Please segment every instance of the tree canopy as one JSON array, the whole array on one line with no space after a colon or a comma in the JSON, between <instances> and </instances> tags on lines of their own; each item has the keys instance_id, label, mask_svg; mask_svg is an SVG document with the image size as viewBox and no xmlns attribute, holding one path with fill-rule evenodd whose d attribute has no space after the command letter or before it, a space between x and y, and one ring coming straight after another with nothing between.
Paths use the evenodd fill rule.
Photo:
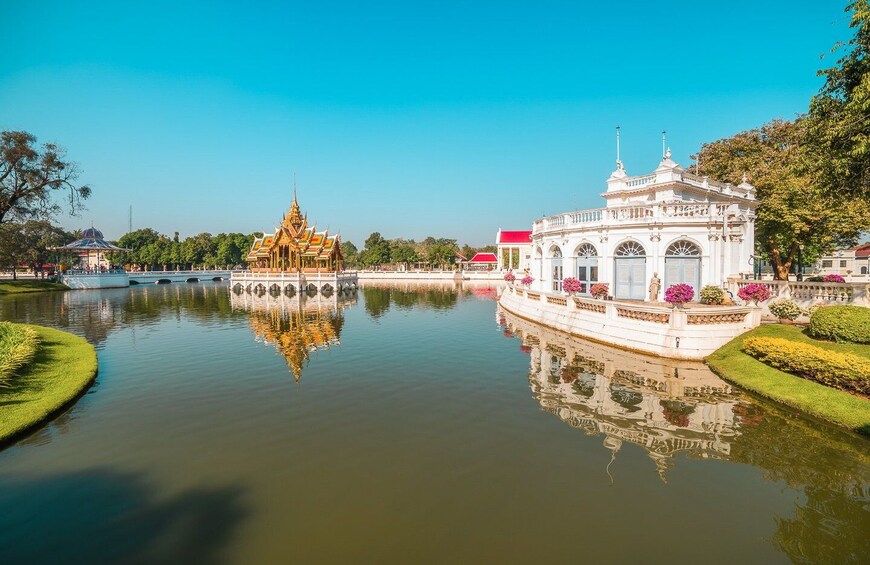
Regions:
<instances>
[{"instance_id":1,"label":"tree canopy","mask_svg":"<svg viewBox=\"0 0 870 565\"><path fill-rule=\"evenodd\" d=\"M756 246L772 264L776 279L785 279L802 245L807 261L840 246L853 245L870 222L870 209L866 200L844 193L831 191L820 181L815 168L807 166L812 146L807 118L799 118L793 121L775 120L764 125L703 146L700 155L703 174L736 184L741 183L744 173L756 188L759 201L756 222Z\"/></svg>"},{"instance_id":2,"label":"tree canopy","mask_svg":"<svg viewBox=\"0 0 870 565\"><path fill-rule=\"evenodd\" d=\"M819 75L826 79L820 91L812 100L808 117L810 132L813 138L813 166L818 169L820 182L824 183L833 191L847 192L853 195L870 198L870 0L856 0L849 3L846 10L851 13L850 26L856 33L847 43L837 44L832 51L842 53L833 67L819 71Z\"/></svg>"},{"instance_id":3,"label":"tree canopy","mask_svg":"<svg viewBox=\"0 0 870 565\"><path fill-rule=\"evenodd\" d=\"M56 144L48 143L39 148L35 135L22 131L3 131L0 135L0 224L11 221L21 222L32 219L49 219L62 209L54 198L56 192L65 192L69 212L75 215L82 207L82 201L91 195L90 186L75 184L80 172L76 164L66 159L65 151Z\"/></svg>"}]
</instances>

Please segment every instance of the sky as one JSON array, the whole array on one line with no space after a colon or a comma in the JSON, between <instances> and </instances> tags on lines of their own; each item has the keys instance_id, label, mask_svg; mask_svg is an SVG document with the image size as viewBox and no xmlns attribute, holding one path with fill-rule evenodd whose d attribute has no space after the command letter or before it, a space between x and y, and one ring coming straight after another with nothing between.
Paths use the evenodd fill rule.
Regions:
<instances>
[{"instance_id":1,"label":"sky","mask_svg":"<svg viewBox=\"0 0 870 565\"><path fill-rule=\"evenodd\" d=\"M614 126L622 126L622 157L629 175L650 173L660 161L662 129L676 161L687 167L700 145L779 118L803 113L821 85L817 70L833 64L832 46L851 37L844 0L550 2L546 1L282 2L92 2L1 0L0 9L0 130L27 130L43 142L59 142L82 171L79 181L94 188L84 213L56 219L67 229L97 226L111 239L127 232L129 206L133 206L133 228L152 227L166 234L272 231L290 205L295 174L299 203L312 221L360 247L372 231L389 238L449 237L477 247L493 243L498 229L527 229L542 215L604 206L601 194L615 161Z\"/></svg>"}]
</instances>

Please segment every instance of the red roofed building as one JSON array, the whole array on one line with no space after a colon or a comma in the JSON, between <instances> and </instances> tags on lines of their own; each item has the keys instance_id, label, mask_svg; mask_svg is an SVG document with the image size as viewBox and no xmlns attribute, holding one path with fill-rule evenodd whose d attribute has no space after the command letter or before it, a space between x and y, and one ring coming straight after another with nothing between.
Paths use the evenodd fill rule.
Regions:
<instances>
[{"instance_id":1,"label":"red roofed building","mask_svg":"<svg viewBox=\"0 0 870 565\"><path fill-rule=\"evenodd\" d=\"M858 277L858 280L866 279L870 273L870 243L865 243L849 249L838 250L828 255L821 257L816 266L817 273L821 275L834 274L838 274L849 279L849 277Z\"/></svg>"},{"instance_id":2,"label":"red roofed building","mask_svg":"<svg viewBox=\"0 0 870 565\"><path fill-rule=\"evenodd\" d=\"M497 268L504 271L513 270L522 272L530 267L532 246L531 238L532 230L502 230L500 229L497 234L496 243L498 251L498 261Z\"/></svg>"},{"instance_id":3,"label":"red roofed building","mask_svg":"<svg viewBox=\"0 0 870 565\"><path fill-rule=\"evenodd\" d=\"M498 262L496 255L493 253L477 252L470 260L463 262L465 268L469 270L491 270L495 269Z\"/></svg>"}]
</instances>

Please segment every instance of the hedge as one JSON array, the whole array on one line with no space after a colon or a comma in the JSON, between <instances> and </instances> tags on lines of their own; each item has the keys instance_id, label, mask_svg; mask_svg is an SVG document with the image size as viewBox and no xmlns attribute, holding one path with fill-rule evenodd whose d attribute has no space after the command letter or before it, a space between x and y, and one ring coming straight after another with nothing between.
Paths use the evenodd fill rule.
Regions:
<instances>
[{"instance_id":1,"label":"hedge","mask_svg":"<svg viewBox=\"0 0 870 565\"><path fill-rule=\"evenodd\" d=\"M857 392L863 394L870 394L870 360L854 354L831 351L812 345L800 343L786 339L770 337L749 337L743 341L743 349L749 355L774 368L836 388Z\"/></svg>"},{"instance_id":2,"label":"hedge","mask_svg":"<svg viewBox=\"0 0 870 565\"><path fill-rule=\"evenodd\" d=\"M815 337L840 342L846 342L864 344L870 344L870 308L848 305L817 308L811 315L809 333Z\"/></svg>"}]
</instances>

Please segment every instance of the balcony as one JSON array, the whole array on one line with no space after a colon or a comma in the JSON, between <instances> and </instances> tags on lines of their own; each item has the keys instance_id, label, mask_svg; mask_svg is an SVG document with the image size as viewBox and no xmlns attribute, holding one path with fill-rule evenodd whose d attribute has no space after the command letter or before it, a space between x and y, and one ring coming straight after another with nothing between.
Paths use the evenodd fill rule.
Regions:
<instances>
[{"instance_id":1,"label":"balcony","mask_svg":"<svg viewBox=\"0 0 870 565\"><path fill-rule=\"evenodd\" d=\"M659 202L644 205L603 208L570 212L542 218L533 223L533 235L551 232L558 232L570 229L597 229L607 227L659 224L722 224L726 216L736 222L737 204L703 203L688 202L666 203Z\"/></svg>"}]
</instances>

